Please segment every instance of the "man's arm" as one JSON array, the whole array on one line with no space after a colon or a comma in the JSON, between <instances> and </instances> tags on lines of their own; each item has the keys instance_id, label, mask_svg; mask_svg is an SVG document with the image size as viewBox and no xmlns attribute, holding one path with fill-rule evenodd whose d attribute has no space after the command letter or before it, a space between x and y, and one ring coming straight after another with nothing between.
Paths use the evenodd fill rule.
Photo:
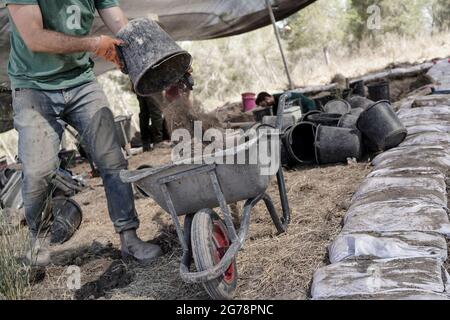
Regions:
<instances>
[{"instance_id":1,"label":"man's arm","mask_svg":"<svg viewBox=\"0 0 450 320\"><path fill-rule=\"evenodd\" d=\"M14 23L18 30L22 38L29 49L34 52L43 52L55 54L66 54L78 52L94 52L99 44L99 38L91 37L78 37L66 35L62 33L57 32L44 29L42 16L40 8L38 5L21 5L9 4L7 7Z\"/></svg>"},{"instance_id":2,"label":"man's arm","mask_svg":"<svg viewBox=\"0 0 450 320\"><path fill-rule=\"evenodd\" d=\"M44 29L42 15L39 5L21 5L9 4L7 7L12 19L27 47L34 52L42 52L54 54L67 54L79 52L92 52L96 55L101 57L120 66L120 63L116 54L115 46L123 44L120 40L110 38L106 36L96 37L79 37L67 35L62 33Z\"/></svg>"},{"instance_id":3,"label":"man's arm","mask_svg":"<svg viewBox=\"0 0 450 320\"><path fill-rule=\"evenodd\" d=\"M128 24L128 19L120 7L110 7L112 8L102 9L98 10L100 15L100 16L105 24L114 35L116 35L121 28Z\"/></svg>"}]
</instances>

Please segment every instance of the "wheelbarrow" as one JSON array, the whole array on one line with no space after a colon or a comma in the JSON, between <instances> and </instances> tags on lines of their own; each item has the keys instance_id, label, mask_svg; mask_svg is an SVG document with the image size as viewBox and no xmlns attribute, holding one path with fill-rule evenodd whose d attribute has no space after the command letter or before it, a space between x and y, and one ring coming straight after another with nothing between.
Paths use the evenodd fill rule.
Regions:
<instances>
[{"instance_id":1,"label":"wheelbarrow","mask_svg":"<svg viewBox=\"0 0 450 320\"><path fill-rule=\"evenodd\" d=\"M283 214L279 217L271 198L266 192L272 176L261 174L261 163L249 164L223 164L219 161L204 161L204 164L173 164L155 168L150 168L134 171L121 171L121 177L124 182L133 183L149 195L165 210L171 215L183 252L180 268L181 278L188 283L202 283L211 298L219 300L231 300L237 285L238 276L236 262L237 254L242 247L247 236L249 228L251 211L260 201L264 202L278 232L284 234L290 221L290 211L281 163L276 174ZM237 157L243 152L247 152L261 137L257 135L235 148L222 151L211 156L218 158L226 156ZM230 210L228 205L239 201L245 201L239 231L235 228ZM281 96L276 128L282 128L285 104L290 93ZM269 134L272 139L280 139L280 134ZM180 216L185 216L183 228L179 219ZM195 263L196 271L191 271L192 259ZM219 208L221 215L215 213L214 208ZM280 153L280 147L275 152Z\"/></svg>"}]
</instances>

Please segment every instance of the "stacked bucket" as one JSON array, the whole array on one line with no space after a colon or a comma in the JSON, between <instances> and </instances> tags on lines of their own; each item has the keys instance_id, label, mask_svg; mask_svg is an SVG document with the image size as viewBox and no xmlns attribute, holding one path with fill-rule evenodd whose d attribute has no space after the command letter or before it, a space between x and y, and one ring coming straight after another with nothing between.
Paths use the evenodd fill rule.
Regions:
<instances>
[{"instance_id":1,"label":"stacked bucket","mask_svg":"<svg viewBox=\"0 0 450 320\"><path fill-rule=\"evenodd\" d=\"M354 96L344 100L332 100L323 107L323 111L312 111L304 115L300 122L289 127L283 132L283 141L282 160L284 165L291 166L302 164L328 164L346 162L350 159L360 160L366 152L379 152L395 147L405 139L407 132L388 101L375 102L360 96Z\"/></svg>"}]
</instances>

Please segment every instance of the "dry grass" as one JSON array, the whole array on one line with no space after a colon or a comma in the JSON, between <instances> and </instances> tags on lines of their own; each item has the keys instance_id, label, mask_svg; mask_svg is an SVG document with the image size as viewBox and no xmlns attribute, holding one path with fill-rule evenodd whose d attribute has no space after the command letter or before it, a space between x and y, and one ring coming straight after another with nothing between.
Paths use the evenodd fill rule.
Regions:
<instances>
[{"instance_id":1,"label":"dry grass","mask_svg":"<svg viewBox=\"0 0 450 320\"><path fill-rule=\"evenodd\" d=\"M29 292L29 269L20 261L26 249L28 239L26 230L14 228L8 223L8 219L4 215L3 211L0 211L0 300L5 299L14 300L23 298Z\"/></svg>"}]
</instances>

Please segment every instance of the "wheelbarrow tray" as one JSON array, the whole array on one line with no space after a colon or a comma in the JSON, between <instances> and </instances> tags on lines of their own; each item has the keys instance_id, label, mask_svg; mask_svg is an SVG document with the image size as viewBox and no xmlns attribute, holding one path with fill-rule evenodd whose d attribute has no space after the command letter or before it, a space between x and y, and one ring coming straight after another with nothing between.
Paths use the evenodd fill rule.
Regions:
<instances>
[{"instance_id":1,"label":"wheelbarrow tray","mask_svg":"<svg viewBox=\"0 0 450 320\"><path fill-rule=\"evenodd\" d=\"M140 170L142 175L148 175L134 183L155 200L164 210L169 211L161 186L161 181L172 176L180 174L186 174L180 179L167 183L167 188L175 208L177 215L183 215L193 213L205 208L215 208L219 206L219 202L215 193L209 172L201 170L195 173L196 170L208 165L170 165L162 167ZM265 192L270 182L270 176L261 175L260 166L256 165L238 165L216 164L215 168L219 183L221 187L227 203L232 203L253 198Z\"/></svg>"},{"instance_id":2,"label":"wheelbarrow tray","mask_svg":"<svg viewBox=\"0 0 450 320\"><path fill-rule=\"evenodd\" d=\"M200 164L172 164L159 167L140 170L132 172L126 171L121 171L121 177L124 182L133 183L155 200L164 210L170 212L164 195L162 185L165 184L174 206L177 215L182 215L194 213L201 209L219 207L219 201L211 179L211 172L215 171L220 186L227 204L254 198L264 193L269 185L271 176L262 174L262 166L257 160L256 164L227 164L226 157L233 157L235 162L241 153L245 153L249 160L248 153L251 146L258 142L257 137L233 149L228 149L215 154L208 157L209 161L203 161L208 158L203 158ZM192 163L197 163L195 158Z\"/></svg>"}]
</instances>

